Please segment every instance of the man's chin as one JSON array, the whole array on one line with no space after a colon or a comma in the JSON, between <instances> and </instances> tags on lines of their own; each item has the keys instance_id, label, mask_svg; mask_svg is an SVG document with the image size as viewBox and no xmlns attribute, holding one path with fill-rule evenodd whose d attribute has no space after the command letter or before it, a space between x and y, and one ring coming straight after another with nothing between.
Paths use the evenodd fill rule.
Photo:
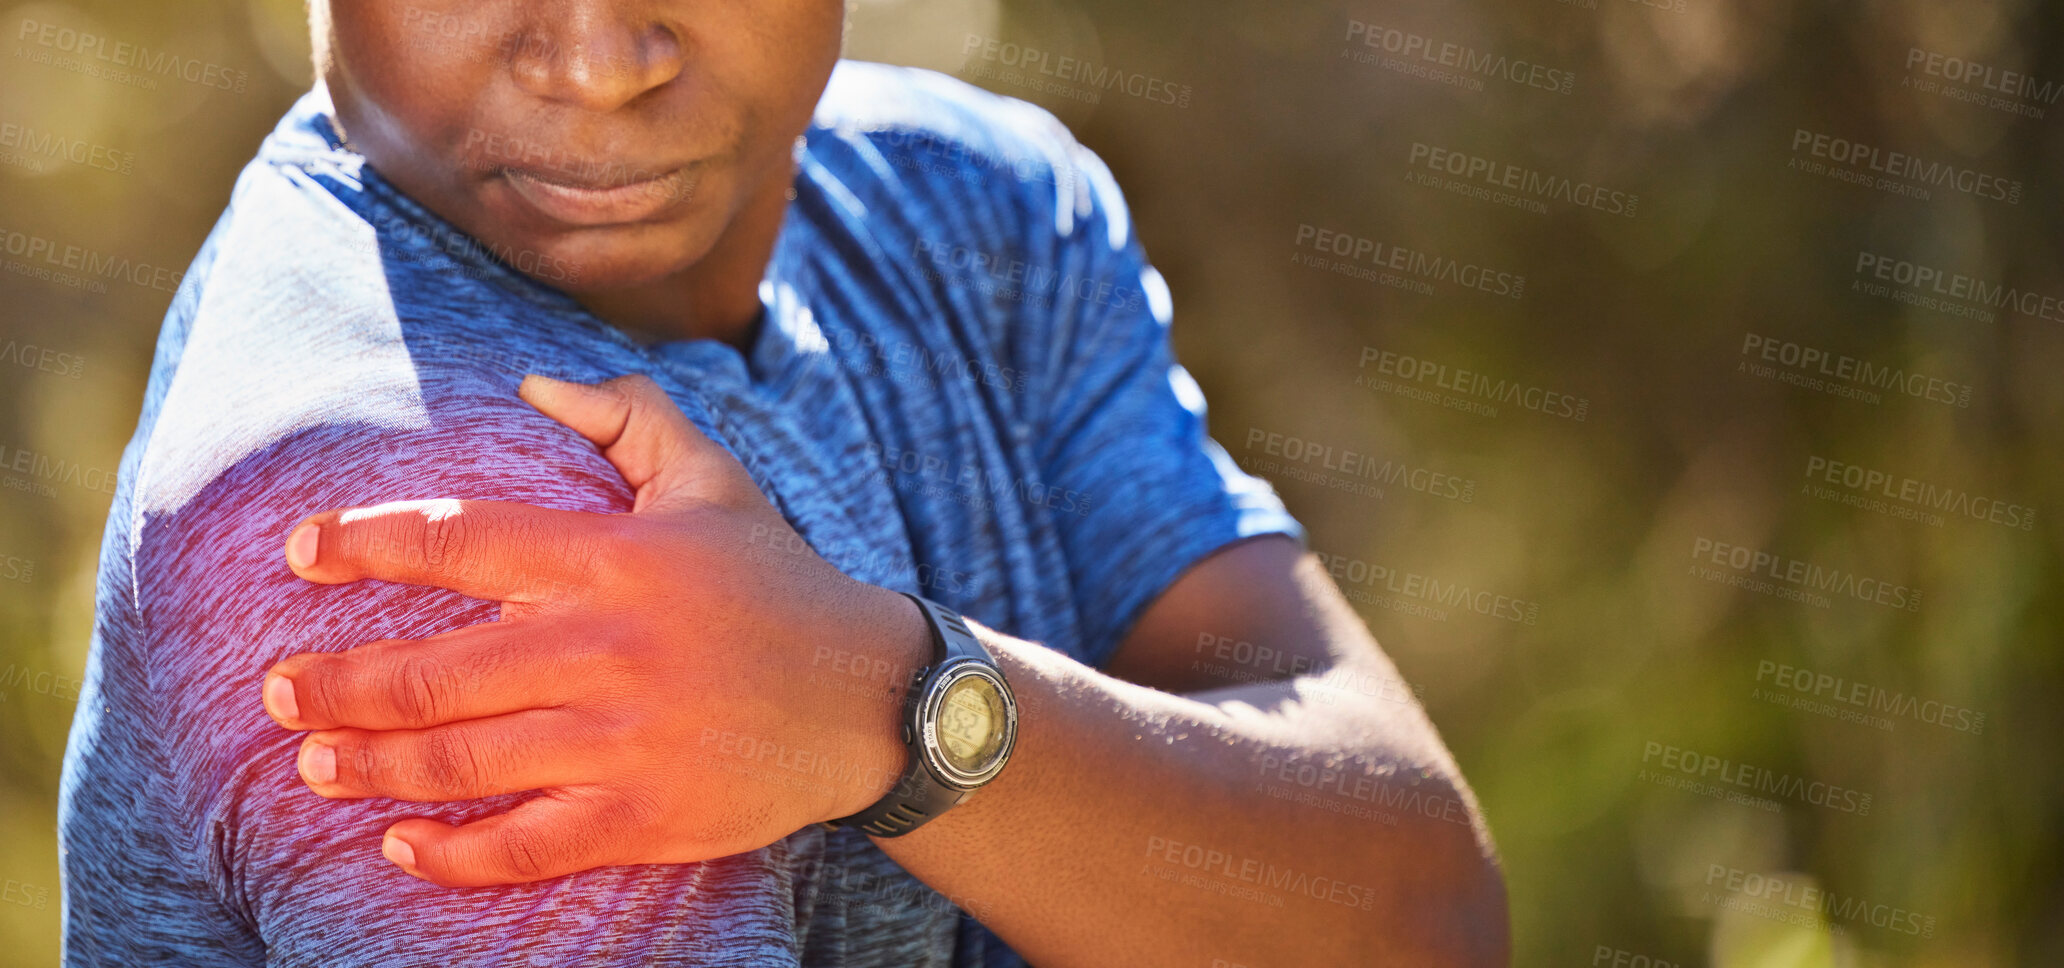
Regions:
<instances>
[{"instance_id":1,"label":"man's chin","mask_svg":"<svg viewBox=\"0 0 2064 968\"><path fill-rule=\"evenodd\" d=\"M514 246L497 249L496 255L534 280L576 296L598 295L655 284L692 268L708 252L708 245L696 245L682 240L645 237L619 240L578 240L545 245Z\"/></svg>"}]
</instances>

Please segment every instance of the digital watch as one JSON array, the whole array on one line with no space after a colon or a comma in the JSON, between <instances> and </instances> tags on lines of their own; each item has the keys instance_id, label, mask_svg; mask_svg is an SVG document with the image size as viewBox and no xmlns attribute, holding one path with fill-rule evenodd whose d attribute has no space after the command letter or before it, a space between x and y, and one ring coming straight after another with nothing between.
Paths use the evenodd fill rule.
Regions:
<instances>
[{"instance_id":1,"label":"digital watch","mask_svg":"<svg viewBox=\"0 0 2064 968\"><path fill-rule=\"evenodd\" d=\"M912 677L914 684L905 697L901 736L910 753L910 762L896 785L875 804L856 814L831 822L832 827L856 826L874 837L896 837L911 831L965 799L1000 773L1014 748L1018 714L1017 703L998 665L956 612L924 598L905 593L923 612L934 643L932 663Z\"/></svg>"}]
</instances>

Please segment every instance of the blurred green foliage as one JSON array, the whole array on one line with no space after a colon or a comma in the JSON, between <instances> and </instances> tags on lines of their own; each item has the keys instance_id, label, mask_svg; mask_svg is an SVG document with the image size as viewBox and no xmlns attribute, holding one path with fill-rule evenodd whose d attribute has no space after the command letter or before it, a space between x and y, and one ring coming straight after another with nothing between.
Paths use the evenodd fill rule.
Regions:
<instances>
[{"instance_id":1,"label":"blurred green foliage","mask_svg":"<svg viewBox=\"0 0 2064 968\"><path fill-rule=\"evenodd\" d=\"M1242 463L1274 480L1440 725L1482 800L1505 857L1519 964L2043 966L2064 963L2058 664L2064 321L2007 310L1976 319L1875 294L1868 255L2044 294L2064 294L2058 230L2064 12L2027 0L1920 0L1814 5L1776 0L1404 0L1291 7L1171 0L868 0L850 5L849 55L934 67L1049 107L1112 165L1176 301L1178 351L1211 398L1215 434ZM0 122L87 144L84 162L11 148L0 156L0 231L177 271L201 243L253 146L309 80L302 6L292 0L17 5L0 18ZM105 492L62 485L0 492L0 961L47 965L58 953L57 777L89 632ZM126 278L77 289L9 270L0 282L0 478L21 451L112 472L132 429L167 292ZM37 61L24 22L57 22L240 72L231 89L172 77L143 88ZM2025 530L1950 512L1937 524L1850 505L1819 458L2036 510ZM2019 183L2013 202L1938 184L1924 197L1815 170L1817 134ZM1435 150L1638 198L1631 219L1558 197L1511 205L1433 184ZM1777 593L1797 583L1735 570L1705 541L1921 592L1913 609L1837 592L1803 602ZM1782 357L1809 349L1971 388L1960 404L1859 387ZM1568 396L1564 413L1491 401L1460 370ZM1807 885L1867 904L1832 916L1834 931L1786 923ZM1503 596L1523 611L1428 605L1426 579ZM1517 298L1426 269L1434 257L1525 279ZM1356 479L1351 453L1424 473L1381 485ZM1353 275L1312 263L1321 242L1365 255ZM1682 753L1728 765L1683 790ZM1468 494L1412 485L1434 472L1468 483ZM1760 337L1780 359L1743 351Z\"/></svg>"}]
</instances>

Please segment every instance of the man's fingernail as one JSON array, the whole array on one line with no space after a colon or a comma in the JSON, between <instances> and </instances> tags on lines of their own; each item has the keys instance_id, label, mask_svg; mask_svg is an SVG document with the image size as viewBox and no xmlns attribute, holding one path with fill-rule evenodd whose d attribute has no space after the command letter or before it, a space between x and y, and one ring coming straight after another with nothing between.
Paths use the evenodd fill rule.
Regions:
<instances>
[{"instance_id":1,"label":"man's fingernail","mask_svg":"<svg viewBox=\"0 0 2064 968\"><path fill-rule=\"evenodd\" d=\"M268 673L263 684L262 693L263 702L269 714L276 720L284 724L298 721L298 706L292 681L284 676L274 673Z\"/></svg>"},{"instance_id":2,"label":"man's fingernail","mask_svg":"<svg viewBox=\"0 0 2064 968\"><path fill-rule=\"evenodd\" d=\"M405 841L390 834L383 839L382 853L390 861L407 870L413 871L415 863L415 855L411 846Z\"/></svg>"},{"instance_id":3,"label":"man's fingernail","mask_svg":"<svg viewBox=\"0 0 2064 968\"><path fill-rule=\"evenodd\" d=\"M301 757L300 772L308 783L328 785L336 780L336 753L333 747L317 743L311 743L304 746Z\"/></svg>"},{"instance_id":4,"label":"man's fingernail","mask_svg":"<svg viewBox=\"0 0 2064 968\"><path fill-rule=\"evenodd\" d=\"M319 545L320 527L313 524L305 524L298 527L291 533L286 546L286 558L291 567L297 570L303 570L312 566L316 561Z\"/></svg>"}]
</instances>

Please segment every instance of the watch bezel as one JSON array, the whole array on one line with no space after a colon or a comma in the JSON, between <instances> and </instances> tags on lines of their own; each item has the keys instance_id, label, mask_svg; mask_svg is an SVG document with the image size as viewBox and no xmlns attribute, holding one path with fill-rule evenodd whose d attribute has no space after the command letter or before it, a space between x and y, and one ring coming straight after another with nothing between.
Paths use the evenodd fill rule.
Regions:
<instances>
[{"instance_id":1,"label":"watch bezel","mask_svg":"<svg viewBox=\"0 0 2064 968\"><path fill-rule=\"evenodd\" d=\"M948 660L928 682L919 711L920 728L920 747L925 767L943 783L958 790L971 791L986 784L1002 771L1014 749L1018 718L1018 706L1008 684L999 671L977 657L959 656ZM989 683L1001 698L1004 711L1003 734L992 760L984 769L976 772L965 771L955 766L940 745L937 728L941 707L951 687L966 678L979 678Z\"/></svg>"}]
</instances>

